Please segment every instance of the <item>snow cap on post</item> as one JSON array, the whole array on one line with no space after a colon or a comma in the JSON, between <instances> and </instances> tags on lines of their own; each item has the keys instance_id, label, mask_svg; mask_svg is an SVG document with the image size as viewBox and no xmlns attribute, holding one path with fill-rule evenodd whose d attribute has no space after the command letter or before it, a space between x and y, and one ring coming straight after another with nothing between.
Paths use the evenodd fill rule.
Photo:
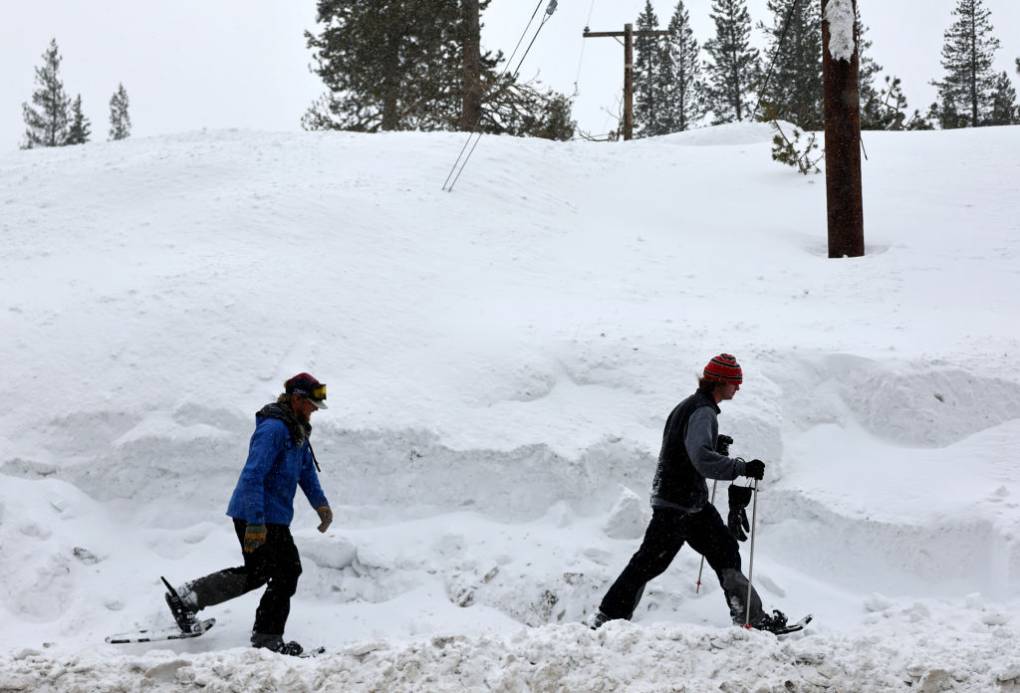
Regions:
<instances>
[{"instance_id":1,"label":"snow cap on post","mask_svg":"<svg viewBox=\"0 0 1020 693\"><path fill-rule=\"evenodd\" d=\"M733 383L738 385L742 383L742 370L734 356L726 353L722 353L712 358L704 368L703 379L708 382Z\"/></svg>"},{"instance_id":2,"label":"snow cap on post","mask_svg":"<svg viewBox=\"0 0 1020 693\"><path fill-rule=\"evenodd\" d=\"M852 0L829 0L826 6L824 19L828 23L830 35L829 44L829 52L834 60L844 60L850 63L856 50L855 35L856 17Z\"/></svg>"},{"instance_id":3,"label":"snow cap on post","mask_svg":"<svg viewBox=\"0 0 1020 693\"><path fill-rule=\"evenodd\" d=\"M286 394L297 394L309 399L318 409L326 409L326 386L308 373L302 372L287 380L284 385Z\"/></svg>"}]
</instances>

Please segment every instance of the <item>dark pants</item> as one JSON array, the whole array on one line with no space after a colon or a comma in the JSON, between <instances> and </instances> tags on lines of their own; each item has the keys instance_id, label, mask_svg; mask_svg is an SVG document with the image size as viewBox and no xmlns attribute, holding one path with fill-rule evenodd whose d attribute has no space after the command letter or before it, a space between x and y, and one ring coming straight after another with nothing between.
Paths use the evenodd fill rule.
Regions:
<instances>
[{"instance_id":1,"label":"dark pants","mask_svg":"<svg viewBox=\"0 0 1020 693\"><path fill-rule=\"evenodd\" d=\"M604 597L599 610L610 619L630 619L640 600L647 582L665 572L685 542L704 557L716 574L723 589L733 622L745 624L748 592L748 582L741 572L741 561L737 541L732 537L714 506L710 504L698 512L690 513L673 509L656 507L641 546ZM758 623L763 615L760 598L751 590L751 624Z\"/></svg>"},{"instance_id":2,"label":"dark pants","mask_svg":"<svg viewBox=\"0 0 1020 693\"><path fill-rule=\"evenodd\" d=\"M253 633L283 635L290 608L290 599L294 594L302 568L299 555L288 526L267 524L267 541L252 553L243 553L244 535L247 522L234 519L234 525L238 539L241 544L244 565L219 571L193 581L187 585L193 590L200 609L235 598L264 585L269 584L257 608Z\"/></svg>"}]
</instances>

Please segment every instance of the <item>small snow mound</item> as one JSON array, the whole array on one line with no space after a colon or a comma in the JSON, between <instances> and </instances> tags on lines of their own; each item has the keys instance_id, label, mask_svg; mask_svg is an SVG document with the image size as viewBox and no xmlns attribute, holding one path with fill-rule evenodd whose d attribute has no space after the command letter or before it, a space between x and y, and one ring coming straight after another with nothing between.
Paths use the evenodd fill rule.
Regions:
<instances>
[{"instance_id":1,"label":"small snow mound","mask_svg":"<svg viewBox=\"0 0 1020 693\"><path fill-rule=\"evenodd\" d=\"M772 127L769 123L748 123L744 122L712 126L654 138L655 147L664 144L684 146L734 146L756 144L771 141L774 135Z\"/></svg>"},{"instance_id":2,"label":"small snow mound","mask_svg":"<svg viewBox=\"0 0 1020 693\"><path fill-rule=\"evenodd\" d=\"M640 538L643 534L647 520L644 501L637 494L625 487L612 509L603 527L605 534L613 539L633 539Z\"/></svg>"}]
</instances>

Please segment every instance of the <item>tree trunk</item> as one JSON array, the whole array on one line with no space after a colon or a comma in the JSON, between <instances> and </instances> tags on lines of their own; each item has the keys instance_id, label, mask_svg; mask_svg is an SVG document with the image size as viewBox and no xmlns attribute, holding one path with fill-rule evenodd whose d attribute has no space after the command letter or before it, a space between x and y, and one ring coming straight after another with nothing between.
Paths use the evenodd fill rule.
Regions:
<instances>
[{"instance_id":1,"label":"tree trunk","mask_svg":"<svg viewBox=\"0 0 1020 693\"><path fill-rule=\"evenodd\" d=\"M971 44L970 56L971 60L971 77L970 81L971 93L972 119L972 127L978 127L978 106L977 83L977 57L976 24L976 8L971 16L971 32L970 36Z\"/></svg>"},{"instance_id":2,"label":"tree trunk","mask_svg":"<svg viewBox=\"0 0 1020 693\"><path fill-rule=\"evenodd\" d=\"M393 131L398 129L400 124L400 116L398 107L400 91L400 54L402 39L401 29L394 23L390 27L386 37L386 45L385 72L383 76L383 88L382 93L383 101L381 130L386 131Z\"/></svg>"},{"instance_id":3,"label":"tree trunk","mask_svg":"<svg viewBox=\"0 0 1020 693\"><path fill-rule=\"evenodd\" d=\"M464 27L463 48L463 97L460 128L464 131L475 131L481 121L483 93L481 78L480 32L479 0L462 0L463 23Z\"/></svg>"},{"instance_id":4,"label":"tree trunk","mask_svg":"<svg viewBox=\"0 0 1020 693\"><path fill-rule=\"evenodd\" d=\"M826 180L828 221L828 249L830 258L859 257L865 254L863 224L862 183L860 137L859 69L859 34L855 26L854 35L855 45L851 61L834 59L829 50L830 35L828 21L822 20ZM822 17L829 0L822 0ZM852 3L856 12L856 0Z\"/></svg>"}]
</instances>

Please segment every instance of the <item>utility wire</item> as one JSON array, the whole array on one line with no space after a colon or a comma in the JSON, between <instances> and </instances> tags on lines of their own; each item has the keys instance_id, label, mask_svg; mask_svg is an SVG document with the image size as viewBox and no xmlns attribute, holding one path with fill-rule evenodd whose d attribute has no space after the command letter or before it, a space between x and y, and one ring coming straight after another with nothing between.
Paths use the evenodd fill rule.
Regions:
<instances>
[{"instance_id":1,"label":"utility wire","mask_svg":"<svg viewBox=\"0 0 1020 693\"><path fill-rule=\"evenodd\" d=\"M574 91L571 98L578 96L579 92L579 81L583 64L583 60L585 49L587 42L583 36L582 37L581 47L574 84ZM585 25L585 33L589 30L590 25L595 3L595 0L591 0L589 11Z\"/></svg>"},{"instance_id":2,"label":"utility wire","mask_svg":"<svg viewBox=\"0 0 1020 693\"><path fill-rule=\"evenodd\" d=\"M527 36L527 32L530 28L535 16L538 16L544 0L539 0L538 4L534 6L534 10L531 14L531 18L527 20L527 25L517 41L517 43L506 62L500 75L496 80L496 84L499 84L514 58L520 48L520 44L524 42L524 37ZM471 139L477 131L481 123L478 122L467 136L467 140L464 141L464 146L460 148L460 153L456 155L458 160L454 161L446 180L443 183L443 190L446 190L461 158L471 143ZM450 190L453 190L452 185Z\"/></svg>"},{"instance_id":3,"label":"utility wire","mask_svg":"<svg viewBox=\"0 0 1020 693\"><path fill-rule=\"evenodd\" d=\"M779 41L773 53L770 63L769 68L759 89L758 100L754 110L751 114L751 120L753 120L758 112L766 89L772 75L776 59L780 50L783 46L792 19L792 15L796 8L799 0L793 0L786 17Z\"/></svg>"},{"instance_id":4,"label":"utility wire","mask_svg":"<svg viewBox=\"0 0 1020 693\"><path fill-rule=\"evenodd\" d=\"M443 191L452 192L454 188L481 139L482 134L479 130L480 122L475 127L469 135L443 186ZM552 16L556 9L558 4L557 0L549 0L545 14L526 49L519 60L516 68L513 72L511 80L516 80L523 63L545 25ZM540 0L535 10L504 69L494 84L498 84L507 71L523 40L531 26L544 0ZM464 152L473 139L473 143L464 157Z\"/></svg>"}]
</instances>

